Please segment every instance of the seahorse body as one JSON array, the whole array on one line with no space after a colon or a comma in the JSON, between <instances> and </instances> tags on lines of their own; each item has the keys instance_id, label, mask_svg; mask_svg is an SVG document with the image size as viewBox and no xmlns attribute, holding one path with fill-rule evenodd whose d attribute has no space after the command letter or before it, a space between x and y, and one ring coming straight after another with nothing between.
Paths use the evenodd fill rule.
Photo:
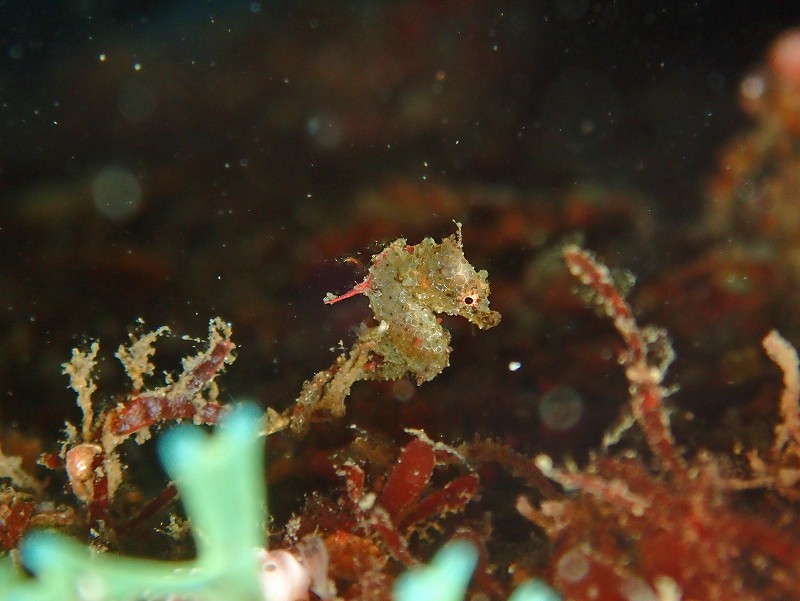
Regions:
<instances>
[{"instance_id":1,"label":"seahorse body","mask_svg":"<svg viewBox=\"0 0 800 601\"><path fill-rule=\"evenodd\" d=\"M367 278L359 291L366 295L379 325L362 330L360 338L371 343L380 360L368 377L375 379L393 380L409 374L415 378L418 384L433 378L449 365L450 333L441 325L436 313L462 316L482 329L493 327L499 323L501 314L490 309L488 275L485 270L475 271L463 254L459 224L459 231L437 243L429 237L414 246L409 246L404 238L397 239L374 257Z\"/></svg>"}]
</instances>

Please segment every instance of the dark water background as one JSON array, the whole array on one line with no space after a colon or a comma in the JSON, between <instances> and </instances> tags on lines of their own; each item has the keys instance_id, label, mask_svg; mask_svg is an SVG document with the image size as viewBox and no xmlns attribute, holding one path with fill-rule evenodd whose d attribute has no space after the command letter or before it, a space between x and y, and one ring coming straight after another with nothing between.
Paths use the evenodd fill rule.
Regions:
<instances>
[{"instance_id":1,"label":"dark water background","mask_svg":"<svg viewBox=\"0 0 800 601\"><path fill-rule=\"evenodd\" d=\"M72 347L91 337L107 341L102 372L124 390L110 355L139 316L152 327L168 323L176 332L202 336L208 318L218 314L233 322L241 357L227 379L227 394L285 407L303 380L330 362L329 348L367 315L363 306L343 315L319 303L326 290L342 291L360 277L336 261L353 252L369 257L373 236L358 200L372 193L372 216L398 225L382 229L385 236L425 235L425 218L436 218L435 235L455 217L467 220L466 238L480 227L486 207L446 214L414 205L424 215L409 226L405 208L383 191L387 181L401 180L445 187L477 186L488 191L490 210L501 211L507 196L554 195L573 185L627 190L641 198L664 232L696 220L703 203L703 181L714 167L719 144L747 122L737 108L737 86L743 74L758 64L770 39L800 20L800 5L774 2L422 2L97 2L0 2L0 378L5 422L30 418L30 407L37 407L40 427L53 429L75 411L59 372ZM502 276L527 248L485 259L475 246L476 264ZM164 369L175 369L186 347L166 341Z\"/></svg>"}]
</instances>

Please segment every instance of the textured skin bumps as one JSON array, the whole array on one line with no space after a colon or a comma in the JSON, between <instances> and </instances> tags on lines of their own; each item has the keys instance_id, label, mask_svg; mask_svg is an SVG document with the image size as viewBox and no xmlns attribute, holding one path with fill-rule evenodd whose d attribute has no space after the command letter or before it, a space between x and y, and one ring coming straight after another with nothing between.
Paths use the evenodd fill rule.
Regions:
<instances>
[{"instance_id":1,"label":"textured skin bumps","mask_svg":"<svg viewBox=\"0 0 800 601\"><path fill-rule=\"evenodd\" d=\"M367 296L378 326L363 327L359 337L360 341L369 344L377 358L367 379L393 380L409 375L415 378L418 384L433 378L449 365L450 334L441 324L437 314L445 314L463 317L482 329L494 327L500 320L500 314L489 308L489 294L488 273L484 270L476 271L464 256L461 235L461 227L458 223L458 231L438 243L428 237L415 246L408 245L404 238L397 239L372 258L372 263L366 279L349 293L338 297L329 294L325 299L329 304L361 292Z\"/></svg>"}]
</instances>

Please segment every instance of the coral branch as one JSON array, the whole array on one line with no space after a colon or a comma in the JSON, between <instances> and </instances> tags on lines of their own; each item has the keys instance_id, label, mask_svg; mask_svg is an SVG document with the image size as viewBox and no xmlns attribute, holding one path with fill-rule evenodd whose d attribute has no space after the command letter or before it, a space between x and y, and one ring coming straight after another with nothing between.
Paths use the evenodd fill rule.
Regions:
<instances>
[{"instance_id":1,"label":"coral branch","mask_svg":"<svg viewBox=\"0 0 800 601\"><path fill-rule=\"evenodd\" d=\"M661 384L667 368L675 356L665 331L651 327L641 328L636 322L629 304L618 291L608 268L597 260L591 253L574 245L568 245L562 251L564 259L571 274L594 292L596 303L612 321L626 346L619 358L630 386L632 413L642 429L650 449L667 470L678 476L685 474L686 468L684 462L677 452L669 426L668 414L663 405L665 391Z\"/></svg>"},{"instance_id":2,"label":"coral branch","mask_svg":"<svg viewBox=\"0 0 800 601\"><path fill-rule=\"evenodd\" d=\"M169 420L190 419L206 424L216 423L221 406L212 400L201 404L196 401L196 395L208 386L229 358L233 345L229 339L216 344L208 354L208 358L195 366L186 378L171 386L152 392L135 395L127 399L107 415L105 428L107 433L119 438L119 443L130 435L155 424Z\"/></svg>"},{"instance_id":3,"label":"coral branch","mask_svg":"<svg viewBox=\"0 0 800 601\"><path fill-rule=\"evenodd\" d=\"M792 345L774 329L763 339L762 344L769 357L782 370L784 387L780 403L780 413L782 421L775 429L775 437L773 452L776 458L790 440L796 445L800 445L800 409L797 404L800 396L800 368L798 364L798 354Z\"/></svg>"},{"instance_id":4,"label":"coral branch","mask_svg":"<svg viewBox=\"0 0 800 601\"><path fill-rule=\"evenodd\" d=\"M631 491L623 479L606 480L593 474L584 472L569 472L553 467L551 458L546 455L538 455L536 459L536 464L544 475L559 483L567 490L574 490L579 489L636 516L641 516L650 506L650 502L644 497Z\"/></svg>"},{"instance_id":5,"label":"coral branch","mask_svg":"<svg viewBox=\"0 0 800 601\"><path fill-rule=\"evenodd\" d=\"M96 357L100 345L95 341L88 352L83 352L78 349L73 349L71 360L63 365L63 373L70 378L70 385L77 395L76 401L82 412L82 433L84 441L89 439L92 426L93 413L91 397L97 386L91 378L91 373L96 364Z\"/></svg>"},{"instance_id":6,"label":"coral branch","mask_svg":"<svg viewBox=\"0 0 800 601\"><path fill-rule=\"evenodd\" d=\"M195 355L184 359L180 375L174 379L167 374L166 385L145 391L145 377L153 375L155 367L150 360L155 351L153 345L158 337L169 331L165 326L144 334L132 335L129 344L120 346L116 354L132 383L132 389L122 402L107 410L93 408L92 395L97 388L92 375L100 345L95 341L87 352L74 350L70 361L63 366L77 397L77 402L83 414L81 432L68 423L66 439L58 456L48 453L43 454L40 462L51 469L65 468L72 492L88 509L88 529L100 533L114 529L108 514L115 493L122 480L123 468L116 448L133 434L139 443L150 437L150 428L167 422L189 419L198 424L215 424L218 420L223 407L216 401L217 392L215 379L224 366L233 362L235 345L231 340L231 326L220 318L210 319L207 347Z\"/></svg>"},{"instance_id":7,"label":"coral branch","mask_svg":"<svg viewBox=\"0 0 800 601\"><path fill-rule=\"evenodd\" d=\"M234 360L233 352L235 346L231 339L230 326L220 319L213 319L209 325L209 348L183 362L183 372L176 381L152 391L136 392L109 412L104 419L102 434L104 448L107 454L132 434L145 432L149 427L165 421L191 419L196 423L209 424L217 423L221 407L213 398L205 398L202 393L213 386L214 379L223 367ZM141 384L141 373L148 373L145 368L131 372L132 367L121 358L135 384ZM148 354L139 352L146 362ZM130 348L138 347L136 340Z\"/></svg>"}]
</instances>

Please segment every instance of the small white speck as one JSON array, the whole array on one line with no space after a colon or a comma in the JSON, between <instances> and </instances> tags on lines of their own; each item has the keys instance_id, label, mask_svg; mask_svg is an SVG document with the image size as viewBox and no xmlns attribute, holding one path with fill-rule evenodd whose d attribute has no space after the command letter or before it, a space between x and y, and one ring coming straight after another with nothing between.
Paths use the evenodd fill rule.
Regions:
<instances>
[{"instance_id":1,"label":"small white speck","mask_svg":"<svg viewBox=\"0 0 800 601\"><path fill-rule=\"evenodd\" d=\"M136 63L133 65L133 69L138 72L142 71L142 67L141 63Z\"/></svg>"},{"instance_id":2,"label":"small white speck","mask_svg":"<svg viewBox=\"0 0 800 601\"><path fill-rule=\"evenodd\" d=\"M107 58L107 56L105 53L101 53L100 55L99 53L98 60L101 62L105 62Z\"/></svg>"},{"instance_id":3,"label":"small white speck","mask_svg":"<svg viewBox=\"0 0 800 601\"><path fill-rule=\"evenodd\" d=\"M552 459L546 455L542 454L535 457L534 462L538 469L547 475L547 473L552 472L553 466Z\"/></svg>"},{"instance_id":4,"label":"small white speck","mask_svg":"<svg viewBox=\"0 0 800 601\"><path fill-rule=\"evenodd\" d=\"M518 371L522 366L521 362L517 361L513 361L509 362L508 367L509 371L514 372Z\"/></svg>"}]
</instances>

